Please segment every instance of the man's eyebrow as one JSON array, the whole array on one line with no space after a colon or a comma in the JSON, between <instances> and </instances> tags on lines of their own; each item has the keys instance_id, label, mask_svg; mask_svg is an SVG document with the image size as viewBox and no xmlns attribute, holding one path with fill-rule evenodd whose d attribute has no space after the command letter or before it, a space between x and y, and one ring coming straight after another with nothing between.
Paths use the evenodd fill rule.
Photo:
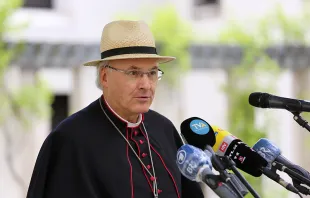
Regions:
<instances>
[{"instance_id":1,"label":"man's eyebrow","mask_svg":"<svg viewBox=\"0 0 310 198\"><path fill-rule=\"evenodd\" d=\"M139 68L134 65L132 65L127 69L133 69L138 70Z\"/></svg>"},{"instance_id":2,"label":"man's eyebrow","mask_svg":"<svg viewBox=\"0 0 310 198\"><path fill-rule=\"evenodd\" d=\"M155 66L150 69L158 69L158 66Z\"/></svg>"},{"instance_id":3,"label":"man's eyebrow","mask_svg":"<svg viewBox=\"0 0 310 198\"><path fill-rule=\"evenodd\" d=\"M142 69L134 65L132 65L127 69L141 70ZM151 69L151 70L156 69L158 69L158 66L153 66Z\"/></svg>"}]
</instances>

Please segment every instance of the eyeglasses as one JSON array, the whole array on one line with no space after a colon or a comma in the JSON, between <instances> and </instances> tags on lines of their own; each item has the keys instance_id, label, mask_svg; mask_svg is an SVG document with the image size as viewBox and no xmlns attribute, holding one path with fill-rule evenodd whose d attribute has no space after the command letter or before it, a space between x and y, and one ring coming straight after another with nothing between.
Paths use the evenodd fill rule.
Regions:
<instances>
[{"instance_id":1,"label":"eyeglasses","mask_svg":"<svg viewBox=\"0 0 310 198\"><path fill-rule=\"evenodd\" d=\"M162 70L158 69L153 69L149 71L145 72L138 70L135 69L131 70L123 70L112 67L108 65L104 66L106 67L116 71L121 72L128 76L129 77L134 80L137 80L143 77L144 74L147 74L148 78L152 81L162 80L161 79L164 73Z\"/></svg>"}]
</instances>

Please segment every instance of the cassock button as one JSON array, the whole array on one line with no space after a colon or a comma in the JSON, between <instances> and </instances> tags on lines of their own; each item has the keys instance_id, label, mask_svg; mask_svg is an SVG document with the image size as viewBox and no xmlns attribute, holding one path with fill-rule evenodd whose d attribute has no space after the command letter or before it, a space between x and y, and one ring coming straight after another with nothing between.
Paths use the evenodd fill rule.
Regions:
<instances>
[{"instance_id":1,"label":"cassock button","mask_svg":"<svg viewBox=\"0 0 310 198\"><path fill-rule=\"evenodd\" d=\"M152 167L149 165L146 166L148 170L149 169Z\"/></svg>"},{"instance_id":2,"label":"cassock button","mask_svg":"<svg viewBox=\"0 0 310 198\"><path fill-rule=\"evenodd\" d=\"M139 140L139 143L142 144L145 142L143 140Z\"/></svg>"},{"instance_id":3,"label":"cassock button","mask_svg":"<svg viewBox=\"0 0 310 198\"><path fill-rule=\"evenodd\" d=\"M151 176L150 179L151 181L155 181L155 177ZM157 177L156 178L157 180Z\"/></svg>"},{"instance_id":4,"label":"cassock button","mask_svg":"<svg viewBox=\"0 0 310 198\"><path fill-rule=\"evenodd\" d=\"M158 189L158 193L159 195L162 191L163 190Z\"/></svg>"},{"instance_id":5,"label":"cassock button","mask_svg":"<svg viewBox=\"0 0 310 198\"><path fill-rule=\"evenodd\" d=\"M143 158L147 156L147 153L142 153L142 156Z\"/></svg>"},{"instance_id":6,"label":"cassock button","mask_svg":"<svg viewBox=\"0 0 310 198\"><path fill-rule=\"evenodd\" d=\"M139 132L137 130L136 132L135 130L134 135L137 136Z\"/></svg>"}]
</instances>

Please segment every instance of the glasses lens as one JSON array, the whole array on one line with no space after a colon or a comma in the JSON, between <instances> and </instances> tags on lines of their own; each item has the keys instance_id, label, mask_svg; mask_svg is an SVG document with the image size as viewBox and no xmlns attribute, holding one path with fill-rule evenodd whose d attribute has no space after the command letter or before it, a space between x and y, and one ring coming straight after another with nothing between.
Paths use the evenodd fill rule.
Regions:
<instances>
[{"instance_id":1,"label":"glasses lens","mask_svg":"<svg viewBox=\"0 0 310 198\"><path fill-rule=\"evenodd\" d=\"M158 77L157 75L159 81L160 79L161 81L163 74L163 73L160 69L158 72Z\"/></svg>"},{"instance_id":2,"label":"glasses lens","mask_svg":"<svg viewBox=\"0 0 310 198\"><path fill-rule=\"evenodd\" d=\"M133 80L137 80L141 78L143 78L144 74L146 74L149 79L149 80L154 81L160 80L162 78L163 74L164 73L160 70L153 70L146 72L141 71L137 70L129 70L131 71L126 71L125 74L131 78Z\"/></svg>"}]
</instances>

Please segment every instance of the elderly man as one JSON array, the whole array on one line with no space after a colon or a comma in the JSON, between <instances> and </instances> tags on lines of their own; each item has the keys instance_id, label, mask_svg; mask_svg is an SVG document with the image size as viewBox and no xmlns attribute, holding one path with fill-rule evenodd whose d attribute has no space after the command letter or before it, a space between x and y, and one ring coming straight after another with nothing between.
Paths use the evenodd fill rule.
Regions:
<instances>
[{"instance_id":1,"label":"elderly man","mask_svg":"<svg viewBox=\"0 0 310 198\"><path fill-rule=\"evenodd\" d=\"M46 139L39 153L29 188L27 198L146 198L151 197L174 198L202 198L203 194L198 183L192 182L181 175L175 161L177 150L182 144L181 138L170 120L158 113L149 109L154 97L156 86L164 72L159 69L159 64L173 60L173 57L159 56L156 51L154 38L148 26L143 21L127 21L123 20L110 22L103 29L100 48L101 54L101 59L85 63L84 66L97 66L97 84L103 91L102 95L88 106L67 118L56 127Z\"/></svg>"}]
</instances>

